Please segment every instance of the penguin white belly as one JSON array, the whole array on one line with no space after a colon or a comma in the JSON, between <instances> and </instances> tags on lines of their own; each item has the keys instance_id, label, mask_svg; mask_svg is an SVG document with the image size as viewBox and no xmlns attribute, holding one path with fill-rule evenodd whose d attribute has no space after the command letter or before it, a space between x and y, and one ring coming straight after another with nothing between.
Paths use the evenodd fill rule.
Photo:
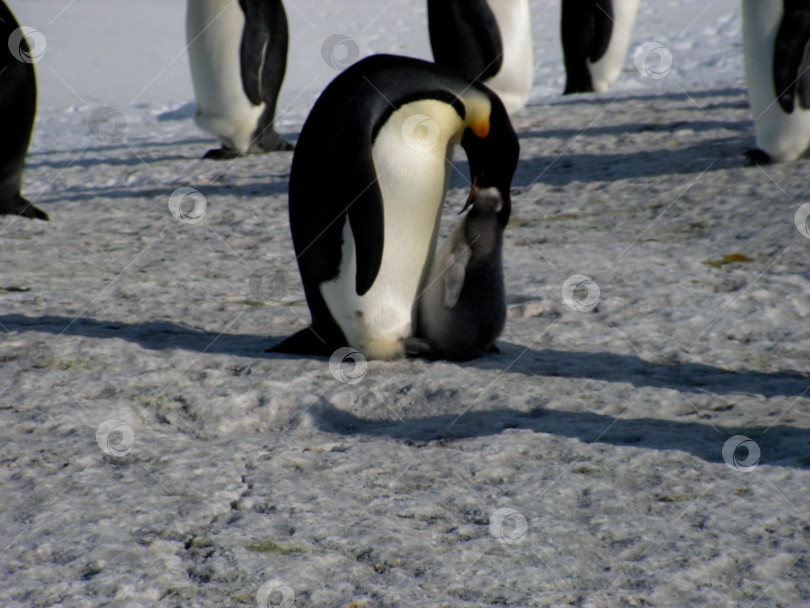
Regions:
<instances>
[{"instance_id":1,"label":"penguin white belly","mask_svg":"<svg viewBox=\"0 0 810 608\"><path fill-rule=\"evenodd\" d=\"M610 41L604 55L597 61L589 65L593 87L596 92L603 92L608 90L619 78L628 50L638 6L638 0L613 0L612 4L613 16L613 23Z\"/></svg>"},{"instance_id":2,"label":"penguin white belly","mask_svg":"<svg viewBox=\"0 0 810 608\"><path fill-rule=\"evenodd\" d=\"M189 0L186 24L186 32L192 80L197 103L196 122L201 128L217 137L225 145L244 154L250 146L252 135L265 105L254 106L245 94L241 77L240 49L245 20L244 15L237 0Z\"/></svg>"},{"instance_id":3,"label":"penguin white belly","mask_svg":"<svg viewBox=\"0 0 810 608\"><path fill-rule=\"evenodd\" d=\"M791 114L786 114L776 99L773 72L773 60L775 43L782 16L782 0L743 0L743 41L745 73L750 103L754 117L757 147L766 152L777 162L791 161L800 157L810 146L810 112L797 106Z\"/></svg>"},{"instance_id":4,"label":"penguin white belly","mask_svg":"<svg viewBox=\"0 0 810 608\"><path fill-rule=\"evenodd\" d=\"M395 358L403 354L401 339L412 336L416 318L416 300L435 251L439 220L448 182L454 142L451 137L462 129L462 121L451 106L431 99L406 104L392 114L380 130L372 147L372 156L383 203L384 245L380 269L372 287L360 297L356 292L356 249L348 218L344 226L340 269L335 280L320 284L320 291L332 315L350 345L370 358L381 359Z\"/></svg>"},{"instance_id":5,"label":"penguin white belly","mask_svg":"<svg viewBox=\"0 0 810 608\"><path fill-rule=\"evenodd\" d=\"M487 0L497 22L503 45L503 58L501 70L493 77L485 82L501 98L508 113L512 114L521 110L525 105L530 94L533 82L533 59L531 29L531 18L528 0Z\"/></svg>"}]
</instances>

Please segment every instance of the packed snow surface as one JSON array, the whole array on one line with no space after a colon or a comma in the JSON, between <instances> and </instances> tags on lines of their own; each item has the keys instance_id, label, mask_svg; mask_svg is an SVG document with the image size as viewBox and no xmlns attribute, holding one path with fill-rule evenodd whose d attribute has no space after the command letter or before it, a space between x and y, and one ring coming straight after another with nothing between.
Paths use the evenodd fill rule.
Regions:
<instances>
[{"instance_id":1,"label":"packed snow surface","mask_svg":"<svg viewBox=\"0 0 810 608\"><path fill-rule=\"evenodd\" d=\"M742 154L755 143L743 76L739 1L645 0L641 5L623 75L609 93L564 97L558 0L532 0L535 84L528 108L513 119L522 147L504 249L509 318L496 355L461 364L412 360L334 367L326 359L272 355L264 351L309 320L286 221L290 152L218 162L199 159L216 141L196 128L184 36L184 3L179 1L39 0L10 2L20 23L38 29L46 46L38 63L39 111L23 184L23 193L51 216L50 223L0 217L0 538L0 605L11 607L294 606L298 607L665 606L810 606L810 358L810 253L807 163L747 167ZM379 51L430 58L424 1L286 0L291 42L288 73L279 103L278 130L293 141L319 91L351 60ZM459 149L442 222L442 238L452 230L469 189L466 159ZM198 213L179 221L168 207L178 188L194 188Z\"/></svg>"}]
</instances>

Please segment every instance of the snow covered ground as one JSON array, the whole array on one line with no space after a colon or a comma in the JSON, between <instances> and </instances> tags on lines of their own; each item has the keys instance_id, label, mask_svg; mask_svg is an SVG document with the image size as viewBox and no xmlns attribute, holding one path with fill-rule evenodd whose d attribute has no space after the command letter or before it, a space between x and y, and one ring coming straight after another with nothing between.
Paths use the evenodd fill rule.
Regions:
<instances>
[{"instance_id":1,"label":"snow covered ground","mask_svg":"<svg viewBox=\"0 0 810 608\"><path fill-rule=\"evenodd\" d=\"M357 383L340 382L324 359L271 356L265 349L309 319L291 249L286 213L289 152L222 163L198 159L215 141L194 127L180 1L29 0L10 3L20 22L42 31L47 47L36 67L41 95L23 192L52 217L49 223L0 218L0 580L2 606L202 606L392 607L413 606L810 606L810 398L810 245L802 205L809 201L806 162L760 168L744 166L742 154L754 141L744 88L738 0L642 2L626 72L609 94L563 98L558 1L534 0L535 86L530 106L514 121L523 145L505 248L509 317L498 355L464 364L420 361L371 362ZM286 0L292 37L289 70L279 107L279 130L292 139L347 48L322 49L328 37L341 33L355 42L360 55L383 51L429 57L423 2ZM662 79L643 78L634 67L632 50L651 41L663 46L672 56L672 70ZM208 203L201 222L181 223L168 211L170 196L184 186L197 189ZM467 191L461 176L451 183L442 234L450 232ZM590 277L588 296L562 288L574 274Z\"/></svg>"}]
</instances>

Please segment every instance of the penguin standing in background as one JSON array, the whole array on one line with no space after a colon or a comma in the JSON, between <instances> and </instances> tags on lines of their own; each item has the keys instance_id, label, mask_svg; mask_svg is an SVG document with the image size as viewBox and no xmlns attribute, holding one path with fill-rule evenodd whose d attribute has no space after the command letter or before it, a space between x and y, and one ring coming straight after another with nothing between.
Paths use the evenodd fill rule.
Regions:
<instances>
[{"instance_id":1,"label":"penguin standing in background","mask_svg":"<svg viewBox=\"0 0 810 608\"><path fill-rule=\"evenodd\" d=\"M494 342L503 329L506 319L506 303L502 261L503 232L510 216L510 205L496 188L480 189L474 186L464 210L472 204L472 209L447 239L436 256L428 275L425 288L419 298L418 329L414 341L424 340L426 347L423 354L430 358L444 358L454 360L466 360L480 356L487 352L498 352Z\"/></svg>"},{"instance_id":2,"label":"penguin standing in background","mask_svg":"<svg viewBox=\"0 0 810 608\"><path fill-rule=\"evenodd\" d=\"M429 36L435 62L454 69L471 78L481 81L498 94L510 115L517 112L525 106L531 90L533 78L533 60L530 13L528 0L427 0Z\"/></svg>"},{"instance_id":3,"label":"penguin standing in background","mask_svg":"<svg viewBox=\"0 0 810 608\"><path fill-rule=\"evenodd\" d=\"M30 50L18 23L4 2L0 0L0 38L3 42L0 52L0 214L18 215L34 219L49 220L47 215L20 195L22 176L36 112L37 92L35 73Z\"/></svg>"},{"instance_id":4,"label":"penguin standing in background","mask_svg":"<svg viewBox=\"0 0 810 608\"><path fill-rule=\"evenodd\" d=\"M567 79L564 94L607 91L619 77L627 54L639 0L562 0L561 35Z\"/></svg>"},{"instance_id":5,"label":"penguin standing in background","mask_svg":"<svg viewBox=\"0 0 810 608\"><path fill-rule=\"evenodd\" d=\"M375 55L357 62L335 78L316 101L300 133L291 168L289 191L289 208L292 237L312 324L270 350L276 352L330 356L339 347L352 346L369 359L393 359L409 354L406 343L415 331L419 295L434 255L441 212L452 167L454 144L460 143L467 155L472 178L479 188L495 188L507 206L519 150L517 137L500 98L485 86L447 68L416 59L389 55Z\"/></svg>"},{"instance_id":6,"label":"penguin standing in background","mask_svg":"<svg viewBox=\"0 0 810 608\"><path fill-rule=\"evenodd\" d=\"M751 163L762 164L772 161L779 162L795 160L806 153L810 145L810 52L807 47L810 42L810 3L803 0L742 0L744 65L750 104L754 115L757 148L746 153Z\"/></svg>"},{"instance_id":7,"label":"penguin standing in background","mask_svg":"<svg viewBox=\"0 0 810 608\"><path fill-rule=\"evenodd\" d=\"M250 154L292 149L293 145L286 141L275 131L274 124L277 101L286 69L288 41L287 19L281 0L187 0L186 33L192 80L197 104L195 120L202 129L216 136L222 143L222 148L210 150L204 157L220 160Z\"/></svg>"}]
</instances>

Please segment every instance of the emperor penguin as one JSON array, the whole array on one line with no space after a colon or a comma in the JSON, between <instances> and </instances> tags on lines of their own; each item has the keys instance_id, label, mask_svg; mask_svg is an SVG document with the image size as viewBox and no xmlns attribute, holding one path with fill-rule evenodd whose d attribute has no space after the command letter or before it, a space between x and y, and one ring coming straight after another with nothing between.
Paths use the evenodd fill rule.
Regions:
<instances>
[{"instance_id":1,"label":"emperor penguin","mask_svg":"<svg viewBox=\"0 0 810 608\"><path fill-rule=\"evenodd\" d=\"M34 219L49 220L48 216L21 195L21 184L27 150L29 145L36 112L37 90L33 61L25 36L18 23L4 2L0 0L0 38L4 43L0 49L0 214L17 215Z\"/></svg>"},{"instance_id":2,"label":"emperor penguin","mask_svg":"<svg viewBox=\"0 0 810 608\"><path fill-rule=\"evenodd\" d=\"M453 147L460 142L467 156L472 180L481 188L495 188L506 203L519 152L518 140L501 99L487 87L445 67L416 59L390 55L373 55L351 65L328 85L313 107L302 128L293 158L289 183L289 216L293 243L311 317L311 325L270 350L276 352L330 356L338 348L348 346L360 351L367 359L393 359L409 354L406 342L416 331L417 299L434 256L441 212L452 168Z\"/></svg>"},{"instance_id":3,"label":"emperor penguin","mask_svg":"<svg viewBox=\"0 0 810 608\"><path fill-rule=\"evenodd\" d=\"M498 94L510 115L518 112L525 106L532 88L533 76L533 59L530 10L528 0L427 0L429 36L435 62L454 69L473 79L481 81Z\"/></svg>"},{"instance_id":4,"label":"emperor penguin","mask_svg":"<svg viewBox=\"0 0 810 608\"><path fill-rule=\"evenodd\" d=\"M186 35L191 74L197 105L195 121L204 130L216 136L222 144L222 148L210 150L203 157L220 160L250 154L292 149L292 145L275 132L274 123L278 97L286 69L288 42L287 18L281 0L188 0L186 18Z\"/></svg>"},{"instance_id":5,"label":"emperor penguin","mask_svg":"<svg viewBox=\"0 0 810 608\"><path fill-rule=\"evenodd\" d=\"M795 160L805 154L810 146L810 51L807 46L810 41L810 3L799 0L742 0L742 26L745 73L750 104L754 115L757 148L746 153L752 163L782 162Z\"/></svg>"},{"instance_id":6,"label":"emperor penguin","mask_svg":"<svg viewBox=\"0 0 810 608\"><path fill-rule=\"evenodd\" d=\"M638 0L562 0L561 23L561 37L567 77L564 94L607 91L619 78L630 43L632 31L638 7Z\"/></svg>"},{"instance_id":7,"label":"emperor penguin","mask_svg":"<svg viewBox=\"0 0 810 608\"><path fill-rule=\"evenodd\" d=\"M497 188L478 189L474 182L472 191L464 210L472 204L472 209L446 240L433 262L424 288L419 298L417 338L425 341L423 354L431 358L444 358L454 360L466 360L480 356L488 351L498 352L493 343L503 329L506 319L506 305L502 258L503 232L510 216L510 205ZM418 352L417 347L410 349Z\"/></svg>"}]
</instances>

